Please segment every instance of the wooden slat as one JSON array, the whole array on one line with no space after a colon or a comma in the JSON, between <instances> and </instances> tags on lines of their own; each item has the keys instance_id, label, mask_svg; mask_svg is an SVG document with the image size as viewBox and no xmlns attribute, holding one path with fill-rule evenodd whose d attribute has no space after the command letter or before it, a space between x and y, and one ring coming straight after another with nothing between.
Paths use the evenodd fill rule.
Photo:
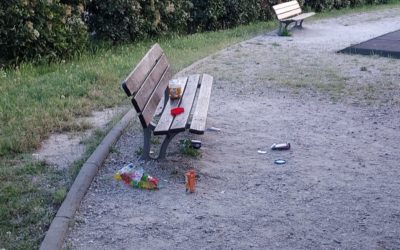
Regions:
<instances>
[{"instance_id":1,"label":"wooden slat","mask_svg":"<svg viewBox=\"0 0 400 250\"><path fill-rule=\"evenodd\" d=\"M198 134L203 134L205 129L208 110L211 92L213 80L213 77L209 75L205 74L204 74L201 81L200 91L198 96L198 100L196 106L190 128L190 132Z\"/></svg>"},{"instance_id":2,"label":"wooden slat","mask_svg":"<svg viewBox=\"0 0 400 250\"><path fill-rule=\"evenodd\" d=\"M200 78L200 77L199 73L195 75L191 75L188 77L188 81L186 85L185 91L182 97L182 100L179 107L183 107L185 111L184 113L177 116L174 120L170 128L170 132L180 132L185 131L186 127L193 104L196 95L196 91L197 91Z\"/></svg>"},{"instance_id":3,"label":"wooden slat","mask_svg":"<svg viewBox=\"0 0 400 250\"><path fill-rule=\"evenodd\" d=\"M132 100L132 102L135 108L138 113L142 112L142 111L149 99L156 86L165 72L169 66L169 64L165 55L163 55L158 61L146 79L141 87L137 92Z\"/></svg>"},{"instance_id":4,"label":"wooden slat","mask_svg":"<svg viewBox=\"0 0 400 250\"><path fill-rule=\"evenodd\" d=\"M166 87L167 88L169 80L171 79L172 74L170 69L169 66L160 80L157 86L143 110L143 111L140 115L139 113L139 118L143 127L146 128L152 120L153 116L160 101L165 92Z\"/></svg>"},{"instance_id":5,"label":"wooden slat","mask_svg":"<svg viewBox=\"0 0 400 250\"><path fill-rule=\"evenodd\" d=\"M287 2L279 4L273 6L273 8L275 11L280 9L285 8L289 6L295 5L297 4L298 6L298 2L296 1L291 1Z\"/></svg>"},{"instance_id":6,"label":"wooden slat","mask_svg":"<svg viewBox=\"0 0 400 250\"><path fill-rule=\"evenodd\" d=\"M158 44L152 45L152 47L142 59L139 63L125 80L122 84L122 86L127 95L130 96L136 93L139 89L146 78L148 74L156 63L158 59L162 56L163 52L161 48Z\"/></svg>"},{"instance_id":7,"label":"wooden slat","mask_svg":"<svg viewBox=\"0 0 400 250\"><path fill-rule=\"evenodd\" d=\"M299 21L312 16L316 14L314 12L310 12L308 13L304 13L300 15L290 18L290 19L295 21Z\"/></svg>"},{"instance_id":8,"label":"wooden slat","mask_svg":"<svg viewBox=\"0 0 400 250\"><path fill-rule=\"evenodd\" d=\"M164 111L160 118L156 127L154 131L154 135L161 135L168 134L169 132L169 128L170 128L174 118L170 113L171 109L179 106L181 101L181 99L177 99L175 100L169 100L166 104ZM178 82L182 85L182 92L184 92L186 87L186 85L188 78L186 77L181 77L183 78L178 78Z\"/></svg>"},{"instance_id":9,"label":"wooden slat","mask_svg":"<svg viewBox=\"0 0 400 250\"><path fill-rule=\"evenodd\" d=\"M301 9L297 9L292 11L286 12L277 16L278 19L280 20L284 20L285 18L289 18L296 15L301 13Z\"/></svg>"},{"instance_id":10,"label":"wooden slat","mask_svg":"<svg viewBox=\"0 0 400 250\"><path fill-rule=\"evenodd\" d=\"M275 12L278 16L283 13L298 9L300 9L301 12L301 9L299 5L300 4L294 4L296 5L292 5L288 7L279 9L277 10L275 10Z\"/></svg>"}]
</instances>

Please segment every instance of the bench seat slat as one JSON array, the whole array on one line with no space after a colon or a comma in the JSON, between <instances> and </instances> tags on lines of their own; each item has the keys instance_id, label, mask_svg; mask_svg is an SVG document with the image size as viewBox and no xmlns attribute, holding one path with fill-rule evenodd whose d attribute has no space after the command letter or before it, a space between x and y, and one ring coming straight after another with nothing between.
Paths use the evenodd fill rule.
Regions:
<instances>
[{"instance_id":1,"label":"bench seat slat","mask_svg":"<svg viewBox=\"0 0 400 250\"><path fill-rule=\"evenodd\" d=\"M166 104L164 111L161 116L154 131L154 135L164 135L169 134L169 128L170 128L174 118L170 113L171 109L179 106L181 101L181 99L177 99L175 100L169 100ZM182 92L184 92L186 87L186 85L188 78L186 77L181 77L183 78L178 78L179 85L180 83L182 87Z\"/></svg>"},{"instance_id":2,"label":"bench seat slat","mask_svg":"<svg viewBox=\"0 0 400 250\"><path fill-rule=\"evenodd\" d=\"M188 121L189 117L194 101L198 87L200 78L200 77L199 73L195 75L190 75L185 89L184 95L182 96L182 100L179 107L183 107L185 111L181 114L175 117L175 118L170 128L170 132L174 132L173 133L185 131Z\"/></svg>"},{"instance_id":3,"label":"bench seat slat","mask_svg":"<svg viewBox=\"0 0 400 250\"><path fill-rule=\"evenodd\" d=\"M285 19L296 15L301 13L301 10L299 9L295 9L297 10L294 10L280 14L281 15L277 15L278 19L281 20L285 20Z\"/></svg>"},{"instance_id":4,"label":"bench seat slat","mask_svg":"<svg viewBox=\"0 0 400 250\"><path fill-rule=\"evenodd\" d=\"M141 114L139 114L139 118L143 127L143 128L147 128L150 122L151 122L156 110L159 103L161 99L164 94L169 81L170 78L171 80L172 74L170 68L168 67L164 74L158 83L155 89L146 105L143 110Z\"/></svg>"},{"instance_id":5,"label":"bench seat slat","mask_svg":"<svg viewBox=\"0 0 400 250\"><path fill-rule=\"evenodd\" d=\"M283 20L281 21L290 20L299 21L312 16L316 14L313 12L308 12L310 13L305 13L289 18Z\"/></svg>"},{"instance_id":6,"label":"bench seat slat","mask_svg":"<svg viewBox=\"0 0 400 250\"><path fill-rule=\"evenodd\" d=\"M123 89L128 96L135 94L139 89L146 78L148 73L154 66L158 59L162 56L163 52L161 48L158 44L155 44L137 65L127 78L126 78L122 84Z\"/></svg>"},{"instance_id":7,"label":"bench seat slat","mask_svg":"<svg viewBox=\"0 0 400 250\"><path fill-rule=\"evenodd\" d=\"M163 55L158 61L146 79L141 87L137 92L132 100L132 102L135 108L138 113L142 112L142 111L152 94L155 88L155 87L169 66L168 62L165 55Z\"/></svg>"},{"instance_id":8,"label":"bench seat slat","mask_svg":"<svg viewBox=\"0 0 400 250\"><path fill-rule=\"evenodd\" d=\"M200 134L204 134L206 124L206 120L207 116L211 93L212 85L213 81L213 77L207 74L203 74L201 81L200 92L199 90L198 100L195 109L190 127L190 131L191 133Z\"/></svg>"}]
</instances>

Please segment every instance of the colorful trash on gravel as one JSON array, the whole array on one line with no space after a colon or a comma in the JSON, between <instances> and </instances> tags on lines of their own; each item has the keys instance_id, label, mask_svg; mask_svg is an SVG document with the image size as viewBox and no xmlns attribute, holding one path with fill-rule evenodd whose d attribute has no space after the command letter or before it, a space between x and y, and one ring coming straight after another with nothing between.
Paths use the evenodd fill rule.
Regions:
<instances>
[{"instance_id":1,"label":"colorful trash on gravel","mask_svg":"<svg viewBox=\"0 0 400 250\"><path fill-rule=\"evenodd\" d=\"M280 143L278 144L274 143L271 147L272 150L289 150L291 146L290 143Z\"/></svg>"},{"instance_id":2,"label":"colorful trash on gravel","mask_svg":"<svg viewBox=\"0 0 400 250\"><path fill-rule=\"evenodd\" d=\"M185 173L185 182L186 192L194 193L195 192L196 180L196 174L194 169L190 170Z\"/></svg>"},{"instance_id":3,"label":"colorful trash on gravel","mask_svg":"<svg viewBox=\"0 0 400 250\"><path fill-rule=\"evenodd\" d=\"M151 176L145 173L143 168L139 166L135 166L131 163L130 163L118 171L114 176L115 179L119 181L123 181L125 184L135 188L147 189L148 190L154 190L159 188L159 183L158 179Z\"/></svg>"}]
</instances>

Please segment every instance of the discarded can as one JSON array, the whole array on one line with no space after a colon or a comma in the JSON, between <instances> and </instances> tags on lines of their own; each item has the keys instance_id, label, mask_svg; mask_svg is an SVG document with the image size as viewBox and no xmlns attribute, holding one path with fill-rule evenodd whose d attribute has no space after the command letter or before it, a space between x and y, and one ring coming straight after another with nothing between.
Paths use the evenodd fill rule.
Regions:
<instances>
[{"instance_id":1,"label":"discarded can","mask_svg":"<svg viewBox=\"0 0 400 250\"><path fill-rule=\"evenodd\" d=\"M190 170L185 173L186 193L187 192L193 193L195 192L196 178L195 170Z\"/></svg>"},{"instance_id":2,"label":"discarded can","mask_svg":"<svg viewBox=\"0 0 400 250\"><path fill-rule=\"evenodd\" d=\"M202 144L200 140L191 140L191 144L194 149L200 149L202 145Z\"/></svg>"},{"instance_id":3,"label":"discarded can","mask_svg":"<svg viewBox=\"0 0 400 250\"><path fill-rule=\"evenodd\" d=\"M207 128L208 131L211 131L218 132L222 130L219 128L213 127Z\"/></svg>"},{"instance_id":4,"label":"discarded can","mask_svg":"<svg viewBox=\"0 0 400 250\"><path fill-rule=\"evenodd\" d=\"M273 162L276 164L281 165L286 163L286 161L282 159L278 159Z\"/></svg>"},{"instance_id":5,"label":"discarded can","mask_svg":"<svg viewBox=\"0 0 400 250\"><path fill-rule=\"evenodd\" d=\"M272 150L286 150L290 149L290 143L284 143L276 144L274 143L271 147Z\"/></svg>"}]
</instances>

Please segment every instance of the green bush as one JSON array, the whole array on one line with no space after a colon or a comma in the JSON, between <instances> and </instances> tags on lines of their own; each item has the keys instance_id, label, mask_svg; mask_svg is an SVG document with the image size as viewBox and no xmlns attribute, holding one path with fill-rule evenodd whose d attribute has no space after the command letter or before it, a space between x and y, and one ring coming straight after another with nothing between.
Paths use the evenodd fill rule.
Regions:
<instances>
[{"instance_id":1,"label":"green bush","mask_svg":"<svg viewBox=\"0 0 400 250\"><path fill-rule=\"evenodd\" d=\"M39 61L49 61L62 58L68 58L85 48L87 40L87 34L86 27L80 17L83 12L83 5L65 5L56 0L16 0L12 1L0 1L0 67L7 65L17 65L22 62L30 60Z\"/></svg>"},{"instance_id":2,"label":"green bush","mask_svg":"<svg viewBox=\"0 0 400 250\"><path fill-rule=\"evenodd\" d=\"M260 7L260 0L225 0L226 12L225 16L223 17L222 21L225 27L231 27L236 26L242 24L246 24L259 19L261 10Z\"/></svg>"},{"instance_id":3,"label":"green bush","mask_svg":"<svg viewBox=\"0 0 400 250\"><path fill-rule=\"evenodd\" d=\"M159 8L161 20L160 18L160 24L162 27L162 33L172 32L185 33L187 29L187 24L190 17L190 10L193 5L191 1L187 0L173 0L162 3L160 1Z\"/></svg>"},{"instance_id":4,"label":"green bush","mask_svg":"<svg viewBox=\"0 0 400 250\"><path fill-rule=\"evenodd\" d=\"M241 24L245 24L259 20L266 20L272 18L271 6L268 0L192 0L193 6L191 13L190 21L188 25L189 31L190 33L208 30L214 30L233 27Z\"/></svg>"},{"instance_id":5,"label":"green bush","mask_svg":"<svg viewBox=\"0 0 400 250\"><path fill-rule=\"evenodd\" d=\"M89 30L94 38L116 41L131 40L136 40L143 37L143 32L141 29L143 25L143 21L140 17L140 4L135 0L117 0L111 2L107 0L93 0L87 5L88 17L87 21Z\"/></svg>"},{"instance_id":6,"label":"green bush","mask_svg":"<svg viewBox=\"0 0 400 250\"><path fill-rule=\"evenodd\" d=\"M114 42L129 41L137 41L149 37L157 36L169 32L180 32L186 30L186 24L189 17L188 11L191 5L190 1L184 0L161 1L155 0L116 0L112 1L108 0L91 0L86 7L89 14L88 19L88 23L89 29L95 39L101 39L110 40Z\"/></svg>"},{"instance_id":7,"label":"green bush","mask_svg":"<svg viewBox=\"0 0 400 250\"><path fill-rule=\"evenodd\" d=\"M188 25L188 29L189 33L194 33L209 30L215 30L219 29L223 27L220 21L221 17L225 15L226 11L224 4L224 0L192 0L192 6L190 14L190 17Z\"/></svg>"},{"instance_id":8,"label":"green bush","mask_svg":"<svg viewBox=\"0 0 400 250\"><path fill-rule=\"evenodd\" d=\"M328 11L334 9L338 9L352 7L360 6L368 4L384 4L388 3L388 0L307 0L305 4L313 9L318 12L324 11Z\"/></svg>"},{"instance_id":9,"label":"green bush","mask_svg":"<svg viewBox=\"0 0 400 250\"><path fill-rule=\"evenodd\" d=\"M6 65L17 65L24 61L50 61L68 58L85 49L87 45L88 30L92 38L111 41L115 43L127 41L138 41L146 38L177 33L192 33L229 28L256 21L270 20L276 18L271 6L283 2L280 0L15 0L11 1L0 1L0 68ZM299 0L300 5L307 10L321 11L358 6L366 4L380 4L389 2L386 0ZM86 23L81 21L83 16Z\"/></svg>"}]
</instances>

